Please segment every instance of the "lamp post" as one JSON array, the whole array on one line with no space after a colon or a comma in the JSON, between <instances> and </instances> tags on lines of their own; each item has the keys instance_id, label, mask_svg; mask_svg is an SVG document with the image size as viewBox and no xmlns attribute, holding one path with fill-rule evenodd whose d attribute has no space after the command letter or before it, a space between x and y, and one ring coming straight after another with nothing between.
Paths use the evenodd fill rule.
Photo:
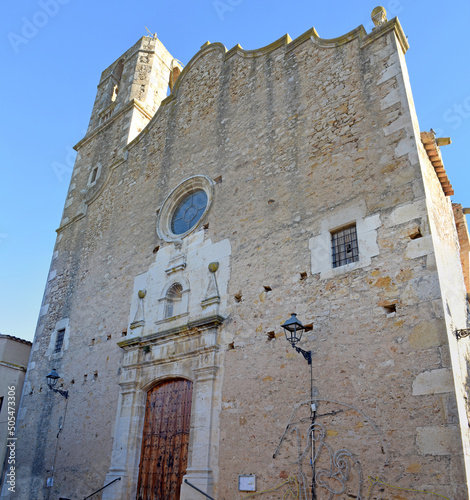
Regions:
<instances>
[{"instance_id":1,"label":"lamp post","mask_svg":"<svg viewBox=\"0 0 470 500\"><path fill-rule=\"evenodd\" d=\"M52 369L50 373L46 376L47 383L49 387L51 390L60 394L66 399L68 398L68 391L64 391L55 388L57 382L60 377L55 369Z\"/></svg>"},{"instance_id":2,"label":"lamp post","mask_svg":"<svg viewBox=\"0 0 470 500\"><path fill-rule=\"evenodd\" d=\"M312 481L312 500L317 499L315 484L316 480L315 475L315 430L316 406L314 402L313 379L312 351L307 351L295 345L301 340L303 332L305 328L301 322L297 318L296 313L291 313L291 317L282 325L281 325L285 332L286 339L297 352L303 355L310 367L311 397L310 403L311 415L311 424L309 430L311 437L311 463L313 476Z\"/></svg>"},{"instance_id":3,"label":"lamp post","mask_svg":"<svg viewBox=\"0 0 470 500\"><path fill-rule=\"evenodd\" d=\"M301 322L297 318L296 313L292 313L290 318L281 326L284 328L287 341L291 343L291 345L297 352L302 354L307 361L309 365L312 365L312 355L311 351L306 351L300 348L296 344L302 339L302 334L305 328Z\"/></svg>"}]
</instances>

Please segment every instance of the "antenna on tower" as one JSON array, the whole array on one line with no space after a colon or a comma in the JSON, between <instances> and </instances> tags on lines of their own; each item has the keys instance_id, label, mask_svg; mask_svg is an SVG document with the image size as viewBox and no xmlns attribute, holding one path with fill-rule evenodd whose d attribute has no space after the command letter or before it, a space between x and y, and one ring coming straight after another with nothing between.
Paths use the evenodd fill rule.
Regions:
<instances>
[{"instance_id":1,"label":"antenna on tower","mask_svg":"<svg viewBox=\"0 0 470 500\"><path fill-rule=\"evenodd\" d=\"M157 35L156 31L155 33L152 33L146 26L145 28L149 35L155 39L157 39Z\"/></svg>"}]
</instances>

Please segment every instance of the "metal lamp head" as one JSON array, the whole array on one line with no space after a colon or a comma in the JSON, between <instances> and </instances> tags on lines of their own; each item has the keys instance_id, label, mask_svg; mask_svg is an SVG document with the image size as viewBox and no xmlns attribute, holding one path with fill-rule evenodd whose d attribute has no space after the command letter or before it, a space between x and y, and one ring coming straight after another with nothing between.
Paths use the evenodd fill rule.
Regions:
<instances>
[{"instance_id":1,"label":"metal lamp head","mask_svg":"<svg viewBox=\"0 0 470 500\"><path fill-rule=\"evenodd\" d=\"M292 313L290 318L282 325L281 325L284 329L286 338L293 346L301 340L303 331L305 329L302 323L296 318L296 313Z\"/></svg>"},{"instance_id":2,"label":"metal lamp head","mask_svg":"<svg viewBox=\"0 0 470 500\"><path fill-rule=\"evenodd\" d=\"M50 373L46 376L48 386L52 389L54 388L57 382L57 381L60 377L55 369L52 369Z\"/></svg>"}]
</instances>

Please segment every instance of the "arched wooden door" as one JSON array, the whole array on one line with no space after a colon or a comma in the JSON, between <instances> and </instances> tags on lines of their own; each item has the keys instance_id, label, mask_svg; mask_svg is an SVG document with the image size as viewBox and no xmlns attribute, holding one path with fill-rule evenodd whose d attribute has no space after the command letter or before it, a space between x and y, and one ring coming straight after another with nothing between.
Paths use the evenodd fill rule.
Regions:
<instances>
[{"instance_id":1,"label":"arched wooden door","mask_svg":"<svg viewBox=\"0 0 470 500\"><path fill-rule=\"evenodd\" d=\"M192 397L192 382L185 379L171 379L156 386L148 392L147 397L137 494L137 500L179 500L181 483L187 467L188 448Z\"/></svg>"}]
</instances>

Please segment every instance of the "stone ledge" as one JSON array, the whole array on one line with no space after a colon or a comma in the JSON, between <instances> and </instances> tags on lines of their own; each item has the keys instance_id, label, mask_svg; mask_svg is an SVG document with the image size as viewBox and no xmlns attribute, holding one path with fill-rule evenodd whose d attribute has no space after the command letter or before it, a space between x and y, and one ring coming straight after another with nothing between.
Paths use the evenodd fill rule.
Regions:
<instances>
[{"instance_id":1,"label":"stone ledge","mask_svg":"<svg viewBox=\"0 0 470 500\"><path fill-rule=\"evenodd\" d=\"M204 317L177 327L172 328L142 337L133 338L118 342L118 346L123 348L130 347L134 347L138 345L150 344L154 341L164 338L171 337L183 333L191 333L190 330L195 329L203 328L205 329L218 326L226 319L222 316L218 315L213 315L215 316Z\"/></svg>"}]
</instances>

